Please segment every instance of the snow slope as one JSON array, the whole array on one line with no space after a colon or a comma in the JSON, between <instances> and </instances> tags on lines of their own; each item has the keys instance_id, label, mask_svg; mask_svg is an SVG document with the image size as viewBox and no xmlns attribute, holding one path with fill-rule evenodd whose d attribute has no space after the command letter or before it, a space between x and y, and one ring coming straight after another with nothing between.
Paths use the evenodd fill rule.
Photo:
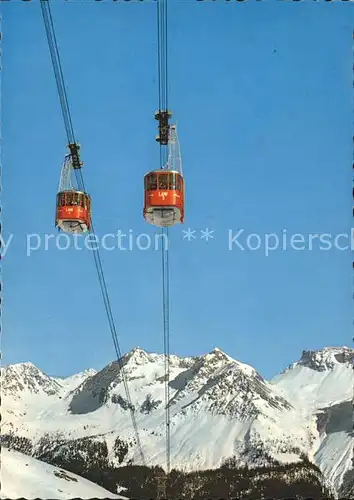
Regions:
<instances>
[{"instance_id":1,"label":"snow slope","mask_svg":"<svg viewBox=\"0 0 354 500\"><path fill-rule=\"evenodd\" d=\"M270 382L263 379L255 369L231 358L217 348L203 356L183 358L171 355L170 386L171 447L171 466L188 470L219 467L226 458L236 456L240 465L246 463L250 466L265 463L268 457L284 462L298 461L301 453L309 454L335 486L339 488L344 475L351 467L350 437L346 429L330 432L323 422L324 415L328 416L328 407L348 401L353 381L351 362L354 351L346 348L327 348L320 351L304 352L300 360ZM3 377L2 434L11 432L29 438L36 452L45 434L69 453L72 441L65 446L65 441L90 437L94 440L107 444L109 460L116 465L124 465L131 460L137 464L141 463L139 451L134 444L134 436L119 363L113 362L99 372L88 371L64 380L47 376L30 363L1 368ZM146 461L149 465L165 465L164 364L164 355L148 353L138 347L124 356L123 360ZM118 438L127 444L127 453L118 459L114 449Z\"/></svg>"},{"instance_id":2,"label":"snow slope","mask_svg":"<svg viewBox=\"0 0 354 500\"><path fill-rule=\"evenodd\" d=\"M126 497L113 494L99 486L87 480L76 475L52 466L16 451L10 451L2 446L1 455L1 491L0 498L6 498L13 499L22 498L31 499L42 498L61 499L84 498L111 498L122 499Z\"/></svg>"},{"instance_id":3,"label":"snow slope","mask_svg":"<svg viewBox=\"0 0 354 500\"><path fill-rule=\"evenodd\" d=\"M68 377L52 377L52 379L59 383L59 384L63 390L63 393L69 393L74 390L89 377L93 376L98 372L93 369L88 369L81 372Z\"/></svg>"},{"instance_id":4,"label":"snow slope","mask_svg":"<svg viewBox=\"0 0 354 500\"><path fill-rule=\"evenodd\" d=\"M353 371L350 366L353 362L354 350L346 347L340 348L325 348L320 351L304 351L301 359L272 380L282 391L283 395L294 401L297 407L305 412L312 412L335 403L350 399L353 394L354 380Z\"/></svg>"},{"instance_id":5,"label":"snow slope","mask_svg":"<svg viewBox=\"0 0 354 500\"><path fill-rule=\"evenodd\" d=\"M354 452L353 414L352 400L354 385L354 373L353 369L354 355L354 349L333 347L323 349L319 351L304 351L302 358L276 377L272 381L281 391L284 397L291 399L304 419L316 426L317 432L317 439L311 451L315 462L337 492L340 489L346 472L353 470Z\"/></svg>"}]
</instances>

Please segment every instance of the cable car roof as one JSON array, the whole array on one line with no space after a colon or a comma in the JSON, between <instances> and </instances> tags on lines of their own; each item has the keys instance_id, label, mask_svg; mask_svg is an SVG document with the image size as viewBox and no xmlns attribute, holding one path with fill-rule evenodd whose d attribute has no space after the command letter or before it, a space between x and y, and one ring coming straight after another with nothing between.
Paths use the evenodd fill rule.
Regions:
<instances>
[{"instance_id":1,"label":"cable car roof","mask_svg":"<svg viewBox=\"0 0 354 500\"><path fill-rule=\"evenodd\" d=\"M162 168L154 170L153 170L144 175L144 178L149 175L154 174L159 174L174 173L182 177L184 176L179 172L177 170L161 169Z\"/></svg>"},{"instance_id":2,"label":"cable car roof","mask_svg":"<svg viewBox=\"0 0 354 500\"><path fill-rule=\"evenodd\" d=\"M70 193L81 194L85 196L90 196L86 192L74 189L67 189L65 190L59 191L58 194L59 195L63 193Z\"/></svg>"}]
</instances>

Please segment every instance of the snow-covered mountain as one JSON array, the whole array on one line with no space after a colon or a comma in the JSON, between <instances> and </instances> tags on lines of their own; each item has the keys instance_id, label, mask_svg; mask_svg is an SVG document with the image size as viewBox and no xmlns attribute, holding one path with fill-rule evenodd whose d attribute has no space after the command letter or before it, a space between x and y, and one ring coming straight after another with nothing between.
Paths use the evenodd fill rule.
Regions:
<instances>
[{"instance_id":1,"label":"snow-covered mountain","mask_svg":"<svg viewBox=\"0 0 354 500\"><path fill-rule=\"evenodd\" d=\"M292 401L296 401L296 406L306 410L314 411L341 401L348 400L353 397L353 387L354 383L353 370L354 350L346 347L340 348L325 348L319 351L304 351L300 360L294 363L282 373L274 378L272 382L282 389L285 397L291 398Z\"/></svg>"},{"instance_id":2,"label":"snow-covered mountain","mask_svg":"<svg viewBox=\"0 0 354 500\"><path fill-rule=\"evenodd\" d=\"M99 486L81 477L40 461L16 451L10 450L3 447L1 451L1 489L0 498L13 499L23 498L30 499L46 498L57 499L88 498L102 498L123 499L127 497L115 495Z\"/></svg>"},{"instance_id":3,"label":"snow-covered mountain","mask_svg":"<svg viewBox=\"0 0 354 500\"><path fill-rule=\"evenodd\" d=\"M315 463L319 466L325 476L337 491L348 486L346 481L351 481L353 488L354 458L353 405L354 377L354 350L346 347L340 348L325 348L319 351L304 351L300 360L292 365L282 373L274 378L272 382L281 390L284 397L291 400L305 420L316 422L317 434L317 441L312 450Z\"/></svg>"},{"instance_id":4,"label":"snow-covered mountain","mask_svg":"<svg viewBox=\"0 0 354 500\"><path fill-rule=\"evenodd\" d=\"M89 377L94 376L97 372L97 370L92 369L88 369L81 372L68 377L51 377L57 382L58 382L61 387L64 391L62 392L69 393L74 390Z\"/></svg>"},{"instance_id":5,"label":"snow-covered mountain","mask_svg":"<svg viewBox=\"0 0 354 500\"><path fill-rule=\"evenodd\" d=\"M54 395L59 394L61 387L54 378L47 376L31 363L27 362L28 363L19 363L11 366L5 369L1 369L2 389L2 396L10 396L15 400L21 400L24 393L40 395Z\"/></svg>"},{"instance_id":6,"label":"snow-covered mountain","mask_svg":"<svg viewBox=\"0 0 354 500\"><path fill-rule=\"evenodd\" d=\"M352 427L338 420L338 414L347 415L353 387L353 350L346 348L327 348L316 352L306 351L300 360L270 382L265 380L255 369L231 358L217 348L204 356L183 358L171 355L170 386L171 447L171 467L187 470L218 468L227 458L235 457L236 463L252 467L274 460L282 463L299 461L303 454L308 455L322 470L329 483L339 491L352 468L353 448ZM64 457L75 446L79 454L88 453L87 442L101 443L110 462L118 466L130 463L142 463L136 444L119 363L114 361L98 373L93 370L65 379L49 377L29 363L13 365L1 369L2 381L2 434L12 433L30 440L31 454L41 456L52 452ZM165 465L164 357L136 348L122 358L140 433L140 437L147 465Z\"/></svg>"}]
</instances>

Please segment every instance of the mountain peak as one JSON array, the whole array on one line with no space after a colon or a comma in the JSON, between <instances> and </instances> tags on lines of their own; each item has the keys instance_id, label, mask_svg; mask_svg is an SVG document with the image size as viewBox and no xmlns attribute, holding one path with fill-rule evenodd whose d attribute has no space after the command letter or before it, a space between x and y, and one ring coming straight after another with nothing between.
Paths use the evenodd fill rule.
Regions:
<instances>
[{"instance_id":1,"label":"mountain peak","mask_svg":"<svg viewBox=\"0 0 354 500\"><path fill-rule=\"evenodd\" d=\"M213 347L215 348L209 353L212 354L218 355L229 358L229 356L223 351L217 347Z\"/></svg>"},{"instance_id":2,"label":"mountain peak","mask_svg":"<svg viewBox=\"0 0 354 500\"><path fill-rule=\"evenodd\" d=\"M347 347L326 347L319 350L303 350L301 358L296 364L304 366L313 370L322 372L323 371L334 369L336 365L349 363L354 361L354 350Z\"/></svg>"},{"instance_id":3,"label":"mountain peak","mask_svg":"<svg viewBox=\"0 0 354 500\"><path fill-rule=\"evenodd\" d=\"M8 369L19 371L30 370L35 370L40 371L32 362L28 361L26 362L19 362L17 363L4 365L2 368L7 370Z\"/></svg>"},{"instance_id":4,"label":"mountain peak","mask_svg":"<svg viewBox=\"0 0 354 500\"><path fill-rule=\"evenodd\" d=\"M146 354L146 351L139 346L134 346L136 347L132 348L130 352L133 353L137 353L141 354L142 353Z\"/></svg>"},{"instance_id":5,"label":"mountain peak","mask_svg":"<svg viewBox=\"0 0 354 500\"><path fill-rule=\"evenodd\" d=\"M138 346L136 346L124 355L123 356L122 360L124 364L125 365L129 363L129 365L143 365L147 363L152 361L152 356L154 356Z\"/></svg>"},{"instance_id":6,"label":"mountain peak","mask_svg":"<svg viewBox=\"0 0 354 500\"><path fill-rule=\"evenodd\" d=\"M23 362L1 367L2 381L2 385L5 389L3 394L11 394L16 395L17 398L21 398L24 391L25 393L36 394L45 393L49 395L53 395L59 392L62 386L55 380L45 374L31 362Z\"/></svg>"},{"instance_id":7,"label":"mountain peak","mask_svg":"<svg viewBox=\"0 0 354 500\"><path fill-rule=\"evenodd\" d=\"M235 361L226 354L226 353L219 349L220 348L215 347L213 350L203 356L206 358L210 357L215 358L215 357L221 360L224 360Z\"/></svg>"}]
</instances>

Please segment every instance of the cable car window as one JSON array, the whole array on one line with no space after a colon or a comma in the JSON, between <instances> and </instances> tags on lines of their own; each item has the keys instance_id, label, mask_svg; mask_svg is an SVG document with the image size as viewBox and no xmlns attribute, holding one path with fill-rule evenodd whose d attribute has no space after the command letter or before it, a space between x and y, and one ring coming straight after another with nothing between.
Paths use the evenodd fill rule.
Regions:
<instances>
[{"instance_id":1,"label":"cable car window","mask_svg":"<svg viewBox=\"0 0 354 500\"><path fill-rule=\"evenodd\" d=\"M169 189L174 190L176 190L176 174L174 173L170 173L169 176Z\"/></svg>"},{"instance_id":2,"label":"cable car window","mask_svg":"<svg viewBox=\"0 0 354 500\"><path fill-rule=\"evenodd\" d=\"M159 174L159 177L158 188L161 189L165 190L168 189L168 174Z\"/></svg>"},{"instance_id":3,"label":"cable car window","mask_svg":"<svg viewBox=\"0 0 354 500\"><path fill-rule=\"evenodd\" d=\"M147 189L150 190L156 190L157 188L157 174L152 174L148 176L147 181Z\"/></svg>"},{"instance_id":4,"label":"cable car window","mask_svg":"<svg viewBox=\"0 0 354 500\"><path fill-rule=\"evenodd\" d=\"M65 197L64 193L60 193L58 197L58 205L60 206L64 206L65 204Z\"/></svg>"},{"instance_id":5,"label":"cable car window","mask_svg":"<svg viewBox=\"0 0 354 500\"><path fill-rule=\"evenodd\" d=\"M66 203L68 206L72 206L74 203L74 193L70 192L69 191L66 195Z\"/></svg>"}]
</instances>

